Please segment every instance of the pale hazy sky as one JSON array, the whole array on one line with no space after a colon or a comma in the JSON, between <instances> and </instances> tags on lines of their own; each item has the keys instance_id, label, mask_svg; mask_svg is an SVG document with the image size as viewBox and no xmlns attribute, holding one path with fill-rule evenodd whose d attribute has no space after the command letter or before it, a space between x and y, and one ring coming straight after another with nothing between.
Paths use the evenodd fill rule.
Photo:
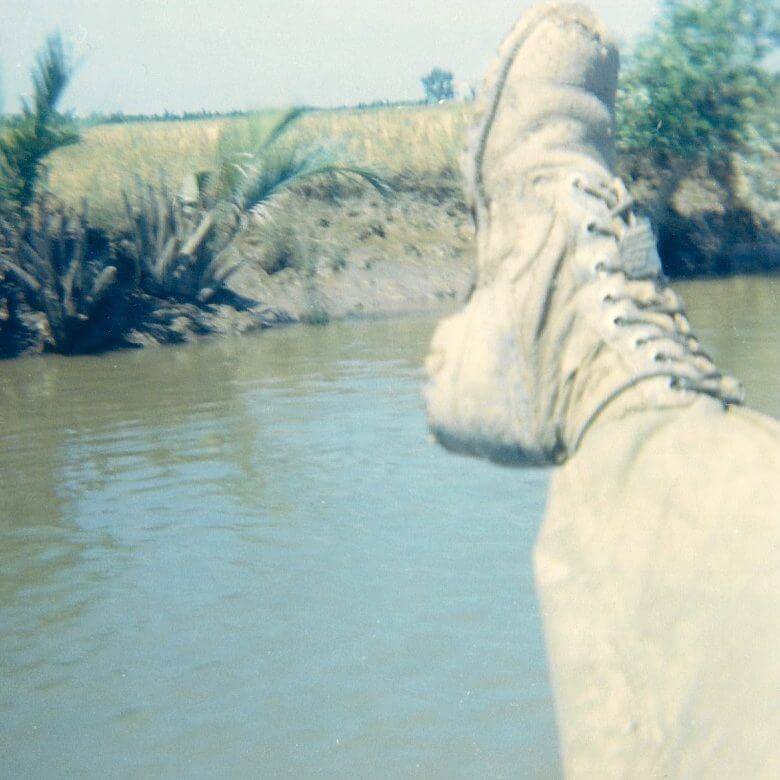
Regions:
<instances>
[{"instance_id":1,"label":"pale hazy sky","mask_svg":"<svg viewBox=\"0 0 780 780\"><path fill-rule=\"evenodd\" d=\"M83 114L93 111L145 112L242 109L303 103L326 106L387 99L416 99L422 95L419 77L435 64L452 70L459 81L478 78L517 15L532 4L526 0L231 0L0 0L0 72L5 110L17 110L17 95L30 89L28 75L34 55L48 33L59 28L72 44L81 64L62 105ZM594 0L590 4L625 43L647 28L659 5L659 1Z\"/></svg>"}]
</instances>

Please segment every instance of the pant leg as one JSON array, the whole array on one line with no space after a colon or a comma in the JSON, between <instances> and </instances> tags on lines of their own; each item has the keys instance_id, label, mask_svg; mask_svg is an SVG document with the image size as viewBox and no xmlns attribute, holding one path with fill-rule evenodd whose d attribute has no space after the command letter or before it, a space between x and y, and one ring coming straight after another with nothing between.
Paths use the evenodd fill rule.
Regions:
<instances>
[{"instance_id":1,"label":"pant leg","mask_svg":"<svg viewBox=\"0 0 780 780\"><path fill-rule=\"evenodd\" d=\"M602 424L589 433L577 455L553 475L546 517L536 546L535 563L566 772L570 777L780 777L780 426L776 421L737 407L726 412L703 402L684 412L648 412Z\"/></svg>"}]
</instances>

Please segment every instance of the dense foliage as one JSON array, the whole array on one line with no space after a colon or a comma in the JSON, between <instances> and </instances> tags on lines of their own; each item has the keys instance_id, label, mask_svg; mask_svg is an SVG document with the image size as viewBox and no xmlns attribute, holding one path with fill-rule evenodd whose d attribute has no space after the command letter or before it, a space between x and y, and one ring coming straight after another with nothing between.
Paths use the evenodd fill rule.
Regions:
<instances>
[{"instance_id":1,"label":"dense foliage","mask_svg":"<svg viewBox=\"0 0 780 780\"><path fill-rule=\"evenodd\" d=\"M29 306L42 314L42 334L46 348L65 354L76 354L94 351L118 342L128 324L129 298L138 281L137 267L131 260L118 254L110 241L101 232L88 228L86 205L79 215L71 215L61 205L37 198L21 218L9 223L0 218L0 298L17 303L15 292L21 293ZM13 323L17 328L25 326L20 322Z\"/></svg>"},{"instance_id":2,"label":"dense foliage","mask_svg":"<svg viewBox=\"0 0 780 780\"><path fill-rule=\"evenodd\" d=\"M698 161L706 161L714 173L729 165L729 156L748 141L755 125L756 114L770 109L773 103L776 78L764 66L765 57L777 43L780 34L778 9L773 0L665 0L661 17L650 34L640 41L624 72L619 95L619 143L621 151L646 158L653 166L688 167Z\"/></svg>"}]
</instances>

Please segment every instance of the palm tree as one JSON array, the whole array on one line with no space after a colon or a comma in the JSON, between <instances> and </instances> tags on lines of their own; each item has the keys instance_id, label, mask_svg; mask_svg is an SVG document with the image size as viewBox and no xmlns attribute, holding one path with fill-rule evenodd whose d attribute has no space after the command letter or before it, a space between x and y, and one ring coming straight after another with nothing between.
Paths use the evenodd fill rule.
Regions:
<instances>
[{"instance_id":1,"label":"palm tree","mask_svg":"<svg viewBox=\"0 0 780 780\"><path fill-rule=\"evenodd\" d=\"M22 112L0 136L0 194L6 209L12 212L24 213L33 202L46 157L57 148L77 142L80 136L73 126L57 113L56 109L73 73L73 64L58 33L48 37L44 48L37 56L32 74L33 94L31 99L22 99Z\"/></svg>"},{"instance_id":2,"label":"palm tree","mask_svg":"<svg viewBox=\"0 0 780 780\"><path fill-rule=\"evenodd\" d=\"M109 242L96 231L88 229L86 203L79 214L71 214L38 191L46 157L55 149L79 141L79 133L56 110L73 72L73 64L58 33L49 37L32 70L33 96L22 100L22 116L12 119L0 134L0 349L5 355L21 326L18 315L21 298L44 315L44 341L49 349L68 354L93 351L120 339L128 322L128 300L137 278L134 264L117 256Z\"/></svg>"},{"instance_id":3,"label":"palm tree","mask_svg":"<svg viewBox=\"0 0 780 780\"><path fill-rule=\"evenodd\" d=\"M218 144L217 192L223 197L234 202L244 213L251 212L261 216L280 193L311 180L335 179L342 178L366 183L384 194L390 189L384 179L375 172L359 166L339 162L334 153L322 147L307 142L301 135L294 139L290 133L300 118L308 112L302 108L293 108L284 112L267 127L257 121L249 125L249 136L255 140L253 149L236 148L241 141L231 137L231 128L223 129Z\"/></svg>"},{"instance_id":4,"label":"palm tree","mask_svg":"<svg viewBox=\"0 0 780 780\"><path fill-rule=\"evenodd\" d=\"M163 183L156 189L138 185L135 202L125 196L126 212L132 228L131 250L137 258L142 270L141 284L150 294L205 303L214 297L242 262L237 255L225 251L236 234L245 227L250 217L265 219L280 193L313 180L341 178L365 182L384 194L390 189L382 177L362 167L338 162L332 154L297 137L293 138L289 132L306 111L298 107L282 112L269 126L256 117L241 129L230 125L219 134L217 171L201 171L192 176L188 194L171 197Z\"/></svg>"}]
</instances>

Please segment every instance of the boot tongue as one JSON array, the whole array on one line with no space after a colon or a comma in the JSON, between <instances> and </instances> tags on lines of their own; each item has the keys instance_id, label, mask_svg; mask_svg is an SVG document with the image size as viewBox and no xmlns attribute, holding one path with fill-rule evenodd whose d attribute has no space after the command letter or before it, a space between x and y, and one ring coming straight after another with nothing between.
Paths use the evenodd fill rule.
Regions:
<instances>
[{"instance_id":1,"label":"boot tongue","mask_svg":"<svg viewBox=\"0 0 780 780\"><path fill-rule=\"evenodd\" d=\"M635 279L650 278L661 278L663 273L654 235L648 219L637 219L624 229L620 250L621 263L627 276Z\"/></svg>"},{"instance_id":2,"label":"boot tongue","mask_svg":"<svg viewBox=\"0 0 780 780\"><path fill-rule=\"evenodd\" d=\"M558 207L567 210L571 235L578 237L577 244L562 263L562 281L553 286L561 291L558 307L571 318L540 340L564 346L557 358L554 350L543 350L551 359L543 375L558 376L558 386L564 389L554 416L562 427L567 454L572 454L591 425L603 414L611 415L651 409L666 409L688 405L706 396L723 404L742 403L743 393L740 383L720 373L693 336L680 300L666 284L649 220L635 217L624 185L615 179L611 186L601 179L578 175L571 177L574 194L568 198L559 195ZM566 331L569 337L561 338L560 331Z\"/></svg>"}]
</instances>

